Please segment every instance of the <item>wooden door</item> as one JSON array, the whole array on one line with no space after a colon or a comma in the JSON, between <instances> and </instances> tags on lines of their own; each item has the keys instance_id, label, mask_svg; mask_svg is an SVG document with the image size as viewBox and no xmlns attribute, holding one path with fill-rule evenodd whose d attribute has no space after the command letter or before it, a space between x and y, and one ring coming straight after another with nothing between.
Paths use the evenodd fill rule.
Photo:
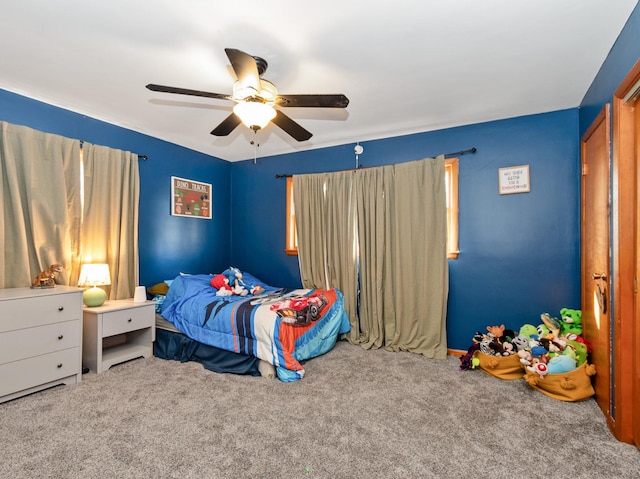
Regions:
<instances>
[{"instance_id":1,"label":"wooden door","mask_svg":"<svg viewBox=\"0 0 640 479\"><path fill-rule=\"evenodd\" d=\"M582 185L582 310L583 336L591 345L591 362L596 366L596 374L593 378L596 401L611 424L612 420L611 387L611 331L609 318L610 302L610 267L609 257L610 241L609 237L610 215L610 171L609 167L610 135L609 105L607 104L584 134L581 141Z\"/></svg>"},{"instance_id":2,"label":"wooden door","mask_svg":"<svg viewBox=\"0 0 640 479\"><path fill-rule=\"evenodd\" d=\"M640 256L639 252L640 232L640 100L640 61L638 61L614 93L614 109L613 128L614 136L613 175L613 230L615 238L613 244L614 258L613 269L615 273L613 286L615 293L613 328L614 366L613 390L614 418L612 431L619 440L635 444L640 448L640 307L638 300L638 280L640 276Z\"/></svg>"},{"instance_id":3,"label":"wooden door","mask_svg":"<svg viewBox=\"0 0 640 479\"><path fill-rule=\"evenodd\" d=\"M632 334L634 338L632 348L630 354L631 358L632 376L631 396L629 402L632 409L631 418L633 424L632 428L633 440L636 445L640 450L640 306L637 300L638 279L640 276L640 257L639 250L640 234L638 230L638 225L640 225L640 180L638 164L640 161L640 103L636 100L634 104L633 128L634 132L634 159L636 175L636 186L635 193L636 201L635 205L636 211L634 255L636 260L635 263L635 274L634 287L635 291L634 304L634 313L627 328Z\"/></svg>"}]
</instances>

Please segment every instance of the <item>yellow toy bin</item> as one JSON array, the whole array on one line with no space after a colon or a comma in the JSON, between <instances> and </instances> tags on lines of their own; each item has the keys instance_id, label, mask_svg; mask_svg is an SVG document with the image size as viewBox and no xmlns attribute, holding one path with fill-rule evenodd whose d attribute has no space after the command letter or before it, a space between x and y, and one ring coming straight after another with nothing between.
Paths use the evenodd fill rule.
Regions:
<instances>
[{"instance_id":1,"label":"yellow toy bin","mask_svg":"<svg viewBox=\"0 0 640 479\"><path fill-rule=\"evenodd\" d=\"M484 372L499 379L510 380L520 379L524 376L525 372L520 361L519 355L499 356L493 356L487 355L479 351L476 351L473 356L479 360L479 368Z\"/></svg>"},{"instance_id":2,"label":"yellow toy bin","mask_svg":"<svg viewBox=\"0 0 640 479\"><path fill-rule=\"evenodd\" d=\"M591 397L595 394L591 381L591 376L596 375L596 370L595 366L587 363L584 363L574 370L566 373L550 374L542 376L532 372L527 371L524 377L529 385L540 392L552 398L557 399L562 401L573 402L585 400Z\"/></svg>"}]
</instances>

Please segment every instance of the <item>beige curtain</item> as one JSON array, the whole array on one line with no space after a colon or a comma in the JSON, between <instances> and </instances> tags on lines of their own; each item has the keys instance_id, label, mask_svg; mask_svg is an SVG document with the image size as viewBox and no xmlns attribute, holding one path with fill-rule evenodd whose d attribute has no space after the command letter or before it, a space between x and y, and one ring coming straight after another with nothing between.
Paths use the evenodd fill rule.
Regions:
<instances>
[{"instance_id":1,"label":"beige curtain","mask_svg":"<svg viewBox=\"0 0 640 479\"><path fill-rule=\"evenodd\" d=\"M446 306L448 294L448 266L446 246L447 235L444 161L442 157L394 165L358 172L364 184L357 190L362 199L358 204L362 292L360 322L362 336L360 340L365 346L380 347L394 351L403 350L419 353L431 358L446 359Z\"/></svg>"},{"instance_id":2,"label":"beige curtain","mask_svg":"<svg viewBox=\"0 0 640 479\"><path fill-rule=\"evenodd\" d=\"M385 188L383 168L371 168L360 172L355 177L357 196L356 204L358 223L359 252L360 268L360 305L359 316L350 318L351 322L350 343L361 344L363 348L379 348L384 345L385 335L384 289L385 231L387 226L385 222L384 197Z\"/></svg>"},{"instance_id":3,"label":"beige curtain","mask_svg":"<svg viewBox=\"0 0 640 479\"><path fill-rule=\"evenodd\" d=\"M133 153L91 144L85 142L83 147L84 193L82 239L82 262L105 263L109 265L111 280L109 299L131 298L138 283L138 227L139 183L138 156Z\"/></svg>"},{"instance_id":4,"label":"beige curtain","mask_svg":"<svg viewBox=\"0 0 640 479\"><path fill-rule=\"evenodd\" d=\"M38 273L55 263L61 264L66 268L55 280L60 283L69 284L70 275L77 274L80 223L81 217L81 201L79 151L79 141L45 133L22 126L0 122L0 195L3 204L0 210L0 243L3 253L3 259L0 266L0 288L27 287Z\"/></svg>"},{"instance_id":5,"label":"beige curtain","mask_svg":"<svg viewBox=\"0 0 640 479\"><path fill-rule=\"evenodd\" d=\"M304 175L293 178L301 274L306 285L317 286L313 278L326 278L343 292L346 303L353 306L348 311L352 327L348 340L365 348L385 348L392 351L405 350L436 358L446 358L446 305L448 293L448 266L446 254L446 204L444 160L442 156L438 158L349 172L319 175ZM330 271L334 269L353 272L355 289L343 290L329 274L317 276L319 271ZM341 190L328 187L338 178L344 183ZM348 197L338 195L335 191L349 191ZM348 229L350 233L336 234L336 229ZM341 251L330 253L329 244Z\"/></svg>"},{"instance_id":6,"label":"beige curtain","mask_svg":"<svg viewBox=\"0 0 640 479\"><path fill-rule=\"evenodd\" d=\"M294 176L293 189L298 239L298 254L303 285L308 288L323 288L336 287L344 294L346 312L351 318L357 316L357 298L358 278L356 257L355 224L355 210L352 206L353 202L353 186L350 172L340 172L335 174L299 175Z\"/></svg>"},{"instance_id":7,"label":"beige curtain","mask_svg":"<svg viewBox=\"0 0 640 479\"><path fill-rule=\"evenodd\" d=\"M106 262L110 267L112 279L110 299L131 298L137 285L138 257L138 215L139 181L137 154L89 144L84 144L84 175L80 159L80 141L59 136L0 121L0 196L2 200L0 211L0 244L4 254L0 269L0 288L22 287L29 286L36 275L54 263L61 263L65 269L56 279L58 283L76 285L82 262Z\"/></svg>"},{"instance_id":8,"label":"beige curtain","mask_svg":"<svg viewBox=\"0 0 640 479\"><path fill-rule=\"evenodd\" d=\"M320 174L316 175L294 175L293 190L294 206L296 214L296 226L298 238L298 258L300 266L302 283L305 288L327 288L328 284L326 264L327 260L326 212L325 195L325 187L328 175Z\"/></svg>"}]
</instances>

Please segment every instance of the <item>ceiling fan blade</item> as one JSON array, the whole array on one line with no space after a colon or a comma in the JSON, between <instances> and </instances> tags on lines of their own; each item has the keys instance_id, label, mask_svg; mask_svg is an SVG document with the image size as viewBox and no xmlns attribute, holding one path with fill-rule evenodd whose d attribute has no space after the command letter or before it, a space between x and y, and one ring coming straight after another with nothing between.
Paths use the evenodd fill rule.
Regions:
<instances>
[{"instance_id":1,"label":"ceiling fan blade","mask_svg":"<svg viewBox=\"0 0 640 479\"><path fill-rule=\"evenodd\" d=\"M226 118L217 126L211 131L211 134L217 136L226 136L230 134L241 122L240 118L234 113L232 113Z\"/></svg>"},{"instance_id":2,"label":"ceiling fan blade","mask_svg":"<svg viewBox=\"0 0 640 479\"><path fill-rule=\"evenodd\" d=\"M226 48L224 48L239 82L245 87L249 87L255 89L256 92L260 92L261 88L258 67L254 57L242 51L236 49Z\"/></svg>"},{"instance_id":3,"label":"ceiling fan blade","mask_svg":"<svg viewBox=\"0 0 640 479\"><path fill-rule=\"evenodd\" d=\"M146 88L153 91L178 94L189 95L201 97L205 97L218 99L233 100L232 96L224 94L214 93L195 90L174 87L154 84L147 84Z\"/></svg>"},{"instance_id":4,"label":"ceiling fan blade","mask_svg":"<svg viewBox=\"0 0 640 479\"><path fill-rule=\"evenodd\" d=\"M276 115L271 121L291 136L298 141L304 141L310 139L313 135L292 119L282 112L276 109Z\"/></svg>"},{"instance_id":5,"label":"ceiling fan blade","mask_svg":"<svg viewBox=\"0 0 640 479\"><path fill-rule=\"evenodd\" d=\"M283 107L314 107L337 108L346 108L349 103L349 100L344 94L295 94L293 95L278 95L276 102L279 105Z\"/></svg>"}]
</instances>

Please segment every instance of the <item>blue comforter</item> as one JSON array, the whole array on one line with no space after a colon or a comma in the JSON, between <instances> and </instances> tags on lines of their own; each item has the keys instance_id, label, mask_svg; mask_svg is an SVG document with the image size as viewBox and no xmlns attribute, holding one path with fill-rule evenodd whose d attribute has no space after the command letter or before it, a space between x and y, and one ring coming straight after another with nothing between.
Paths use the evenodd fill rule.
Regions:
<instances>
[{"instance_id":1,"label":"blue comforter","mask_svg":"<svg viewBox=\"0 0 640 479\"><path fill-rule=\"evenodd\" d=\"M243 273L243 282L248 285L261 285L266 292L255 296L216 296L216 289L210 285L211 275L187 275L175 277L163 302L161 314L179 330L191 338L203 343L230 351L255 356L274 365L279 379L283 381L295 381L303 378L304 372L301 362L327 352L334 347L338 335L350 331L350 325L344 306L342 294L336 289L292 289L276 288L260 281L248 273Z\"/></svg>"}]
</instances>

